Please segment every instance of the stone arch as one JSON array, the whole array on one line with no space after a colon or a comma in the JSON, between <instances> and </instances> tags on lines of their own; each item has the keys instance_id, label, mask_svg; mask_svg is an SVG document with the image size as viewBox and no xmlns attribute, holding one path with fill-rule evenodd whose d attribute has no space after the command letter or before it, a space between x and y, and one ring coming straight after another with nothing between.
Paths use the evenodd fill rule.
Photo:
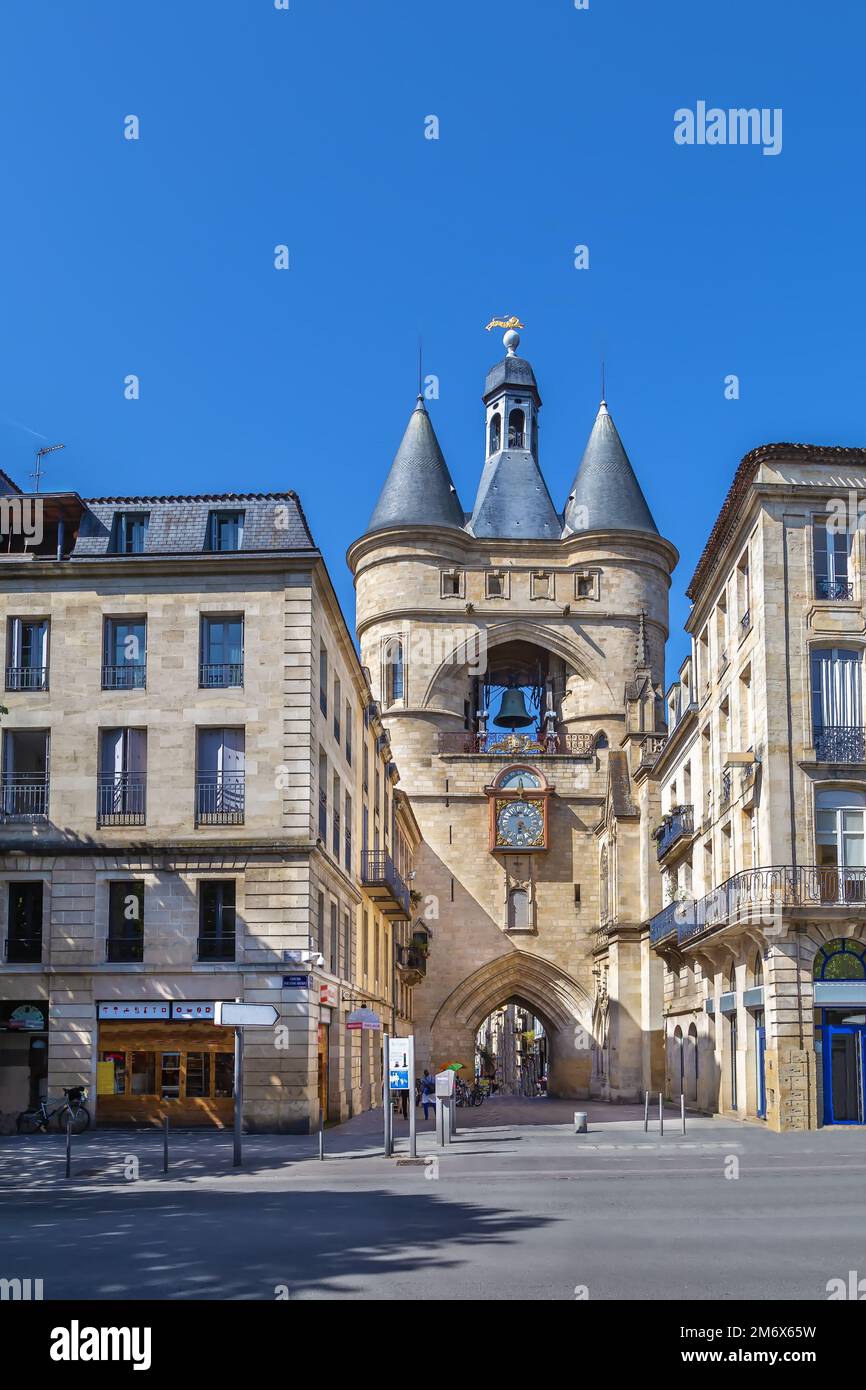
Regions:
<instances>
[{"instance_id":1,"label":"stone arch","mask_svg":"<svg viewBox=\"0 0 866 1390\"><path fill-rule=\"evenodd\" d=\"M552 1095L588 1096L592 1041L592 999L584 987L551 962L536 954L514 949L481 966L459 984L441 1004L431 1023L432 1057L436 1067L458 1060L471 1072L474 1062L475 1035L487 1016L502 1005L512 1001L522 1004L542 1022L549 1039L551 1056L549 1090Z\"/></svg>"},{"instance_id":2,"label":"stone arch","mask_svg":"<svg viewBox=\"0 0 866 1390\"><path fill-rule=\"evenodd\" d=\"M543 643L544 649L559 657L573 668L575 674L586 680L597 681L600 675L582 653L577 650L574 641L560 632L517 619L475 629L479 642L483 637L488 652L494 647L517 641L524 641L537 648ZM472 639L464 635L449 651L432 671L421 701L421 709L431 706L436 689L446 672L458 665L468 664L470 655L474 655Z\"/></svg>"}]
</instances>

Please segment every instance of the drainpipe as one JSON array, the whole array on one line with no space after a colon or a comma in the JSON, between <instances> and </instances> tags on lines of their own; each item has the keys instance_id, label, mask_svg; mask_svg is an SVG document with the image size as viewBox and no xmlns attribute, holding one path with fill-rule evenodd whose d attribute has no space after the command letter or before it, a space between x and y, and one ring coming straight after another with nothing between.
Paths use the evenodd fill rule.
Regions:
<instances>
[{"instance_id":1,"label":"drainpipe","mask_svg":"<svg viewBox=\"0 0 866 1390\"><path fill-rule=\"evenodd\" d=\"M782 517L784 610L784 629L787 703L788 776L789 784L789 807L791 834L792 873L796 883L798 865L797 842L795 780L794 775L790 625L788 537L786 522ZM801 1052L805 1050L801 971L802 927L798 925L795 931L799 1044ZM807 1120L812 1108L812 1099L809 1072L807 1067Z\"/></svg>"}]
</instances>

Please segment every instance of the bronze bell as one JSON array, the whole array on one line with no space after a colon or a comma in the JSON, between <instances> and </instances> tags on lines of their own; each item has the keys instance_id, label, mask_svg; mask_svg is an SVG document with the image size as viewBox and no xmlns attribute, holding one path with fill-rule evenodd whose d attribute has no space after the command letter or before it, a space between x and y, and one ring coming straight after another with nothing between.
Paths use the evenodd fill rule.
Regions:
<instances>
[{"instance_id":1,"label":"bronze bell","mask_svg":"<svg viewBox=\"0 0 866 1390\"><path fill-rule=\"evenodd\" d=\"M523 728L533 722L531 717L526 709L523 691L518 688L509 688L504 692L497 717L492 721L496 726L511 729Z\"/></svg>"}]
</instances>

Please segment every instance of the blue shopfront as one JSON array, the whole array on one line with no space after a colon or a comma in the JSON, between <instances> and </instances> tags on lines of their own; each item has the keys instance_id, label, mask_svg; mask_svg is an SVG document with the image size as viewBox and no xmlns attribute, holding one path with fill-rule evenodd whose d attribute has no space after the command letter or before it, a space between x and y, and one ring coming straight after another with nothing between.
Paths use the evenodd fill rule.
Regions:
<instances>
[{"instance_id":1,"label":"blue shopfront","mask_svg":"<svg viewBox=\"0 0 866 1390\"><path fill-rule=\"evenodd\" d=\"M823 1101L823 1124L828 1125L863 1125L866 1121L866 943L852 940L835 940L820 948L815 959L814 974L814 992L816 1035L816 1049L819 1054L819 1079Z\"/></svg>"}]
</instances>

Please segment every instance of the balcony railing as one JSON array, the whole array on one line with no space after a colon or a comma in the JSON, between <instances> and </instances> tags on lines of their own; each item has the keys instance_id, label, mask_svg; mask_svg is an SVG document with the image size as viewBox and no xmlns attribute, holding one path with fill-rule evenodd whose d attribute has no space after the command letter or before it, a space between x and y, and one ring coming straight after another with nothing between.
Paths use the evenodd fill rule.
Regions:
<instances>
[{"instance_id":1,"label":"balcony railing","mask_svg":"<svg viewBox=\"0 0 866 1390\"><path fill-rule=\"evenodd\" d=\"M209 772L196 774L196 785L195 822L197 826L217 824L243 824L245 811L245 774L241 772Z\"/></svg>"},{"instance_id":2,"label":"balcony railing","mask_svg":"<svg viewBox=\"0 0 866 1390\"><path fill-rule=\"evenodd\" d=\"M109 773L99 775L97 789L97 826L119 826L144 825L146 820L146 773Z\"/></svg>"},{"instance_id":3,"label":"balcony railing","mask_svg":"<svg viewBox=\"0 0 866 1390\"><path fill-rule=\"evenodd\" d=\"M146 662L132 662L119 665L102 665L102 688L111 690L134 689L143 689L146 685Z\"/></svg>"},{"instance_id":4,"label":"balcony railing","mask_svg":"<svg viewBox=\"0 0 866 1390\"><path fill-rule=\"evenodd\" d=\"M574 733L557 735L547 739L537 731L530 734L521 733L489 732L482 734L469 731L452 732L440 731L438 738L438 750L440 754L447 755L512 757L530 754L534 756L557 756L579 758L591 758L594 750L596 735L589 733Z\"/></svg>"},{"instance_id":5,"label":"balcony railing","mask_svg":"<svg viewBox=\"0 0 866 1390\"><path fill-rule=\"evenodd\" d=\"M106 937L106 961L110 963L141 963L143 959L143 935L132 936L119 934Z\"/></svg>"},{"instance_id":6,"label":"balcony railing","mask_svg":"<svg viewBox=\"0 0 866 1390\"><path fill-rule=\"evenodd\" d=\"M415 944L398 944L397 949L397 967L412 983L416 983L426 976L427 952Z\"/></svg>"},{"instance_id":7,"label":"balcony railing","mask_svg":"<svg viewBox=\"0 0 866 1390\"><path fill-rule=\"evenodd\" d=\"M730 804L732 792L732 775L730 771L726 771L722 774L719 807L720 812L727 808Z\"/></svg>"},{"instance_id":8,"label":"balcony railing","mask_svg":"<svg viewBox=\"0 0 866 1390\"><path fill-rule=\"evenodd\" d=\"M2 816L7 821L27 821L47 818L49 801L49 782L47 773L19 772L7 772L2 775Z\"/></svg>"},{"instance_id":9,"label":"balcony railing","mask_svg":"<svg viewBox=\"0 0 866 1390\"><path fill-rule=\"evenodd\" d=\"M650 938L654 946L675 937L678 945L731 924L774 925L781 909L835 907L866 907L866 869L831 866L779 866L740 871L700 899L672 903L650 920Z\"/></svg>"},{"instance_id":10,"label":"balcony railing","mask_svg":"<svg viewBox=\"0 0 866 1390\"><path fill-rule=\"evenodd\" d=\"M369 852L362 856L362 881L367 888L369 896L380 904L385 915L402 918L409 918L411 902L409 889L396 869L390 856L384 853Z\"/></svg>"},{"instance_id":11,"label":"balcony railing","mask_svg":"<svg viewBox=\"0 0 866 1390\"><path fill-rule=\"evenodd\" d=\"M661 824L654 833L657 843L657 858L661 860L678 841L694 833L694 820L693 807L689 805L680 807L665 816Z\"/></svg>"},{"instance_id":12,"label":"balcony railing","mask_svg":"<svg viewBox=\"0 0 866 1390\"><path fill-rule=\"evenodd\" d=\"M49 688L48 684L49 670L48 666L12 666L6 668L5 688L9 691L45 691Z\"/></svg>"},{"instance_id":13,"label":"balcony railing","mask_svg":"<svg viewBox=\"0 0 866 1390\"><path fill-rule=\"evenodd\" d=\"M816 758L818 762L841 763L861 763L866 761L866 730L858 726L839 726L826 728L816 728L813 735Z\"/></svg>"},{"instance_id":14,"label":"balcony railing","mask_svg":"<svg viewBox=\"0 0 866 1390\"><path fill-rule=\"evenodd\" d=\"M823 600L840 601L851 600L853 596L853 582L841 579L832 579L817 577L815 583L816 597Z\"/></svg>"},{"instance_id":15,"label":"balcony railing","mask_svg":"<svg viewBox=\"0 0 866 1390\"><path fill-rule=\"evenodd\" d=\"M42 956L42 936L40 932L27 935L14 935L6 937L5 946L5 958L8 963L40 963Z\"/></svg>"},{"instance_id":16,"label":"balcony railing","mask_svg":"<svg viewBox=\"0 0 866 1390\"><path fill-rule=\"evenodd\" d=\"M218 934L208 933L199 935L197 945L198 957L199 961L234 961L236 953L236 938L234 933L224 933Z\"/></svg>"},{"instance_id":17,"label":"balcony railing","mask_svg":"<svg viewBox=\"0 0 866 1390\"><path fill-rule=\"evenodd\" d=\"M200 688L215 688L242 687L244 683L244 662L234 663L204 663L200 665L199 682Z\"/></svg>"},{"instance_id":18,"label":"balcony railing","mask_svg":"<svg viewBox=\"0 0 866 1390\"><path fill-rule=\"evenodd\" d=\"M749 632L751 625L751 619L750 612L747 608L741 619L741 632L744 637Z\"/></svg>"}]
</instances>

